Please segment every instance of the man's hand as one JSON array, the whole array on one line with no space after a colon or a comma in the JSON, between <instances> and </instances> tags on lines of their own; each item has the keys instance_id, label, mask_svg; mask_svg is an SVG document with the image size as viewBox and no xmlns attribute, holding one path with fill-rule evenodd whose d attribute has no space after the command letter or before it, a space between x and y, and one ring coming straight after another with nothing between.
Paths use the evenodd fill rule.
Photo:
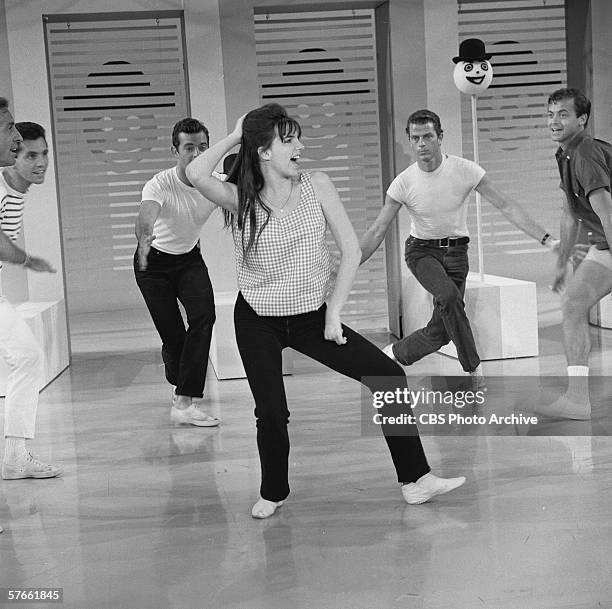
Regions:
<instances>
[{"instance_id":1,"label":"man's hand","mask_svg":"<svg viewBox=\"0 0 612 609\"><path fill-rule=\"evenodd\" d=\"M41 272L56 273L56 269L47 261L41 258L33 256L28 256L26 263L26 268L37 272Z\"/></svg>"},{"instance_id":2,"label":"man's hand","mask_svg":"<svg viewBox=\"0 0 612 609\"><path fill-rule=\"evenodd\" d=\"M324 334L324 338L327 340L333 341L340 345L346 344L347 340L343 335L340 316L327 310L326 313Z\"/></svg>"},{"instance_id":3,"label":"man's hand","mask_svg":"<svg viewBox=\"0 0 612 609\"><path fill-rule=\"evenodd\" d=\"M560 240L553 238L551 238L546 242L545 247L546 247L553 253L558 255L559 254L560 246Z\"/></svg>"},{"instance_id":4,"label":"man's hand","mask_svg":"<svg viewBox=\"0 0 612 609\"><path fill-rule=\"evenodd\" d=\"M148 234L144 234L139 238L138 249L138 256L139 268L141 271L145 271L147 267L148 259L148 255L151 248L151 244L154 240L156 236Z\"/></svg>"}]
</instances>

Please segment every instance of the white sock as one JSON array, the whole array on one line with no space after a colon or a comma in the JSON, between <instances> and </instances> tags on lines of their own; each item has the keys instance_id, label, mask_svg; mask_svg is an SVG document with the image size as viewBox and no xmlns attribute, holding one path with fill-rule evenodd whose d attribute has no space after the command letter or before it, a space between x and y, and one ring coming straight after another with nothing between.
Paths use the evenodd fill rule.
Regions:
<instances>
[{"instance_id":1,"label":"white sock","mask_svg":"<svg viewBox=\"0 0 612 609\"><path fill-rule=\"evenodd\" d=\"M192 404L192 397L190 396L177 395L177 397L173 405L176 409L183 410L189 408Z\"/></svg>"},{"instance_id":2,"label":"white sock","mask_svg":"<svg viewBox=\"0 0 612 609\"><path fill-rule=\"evenodd\" d=\"M589 366L580 366L574 365L576 366L567 366L567 372L568 376L589 376Z\"/></svg>"},{"instance_id":3,"label":"white sock","mask_svg":"<svg viewBox=\"0 0 612 609\"><path fill-rule=\"evenodd\" d=\"M5 450L4 461L10 463L14 463L22 460L26 457L27 453L25 438L9 436L5 438Z\"/></svg>"},{"instance_id":4,"label":"white sock","mask_svg":"<svg viewBox=\"0 0 612 609\"><path fill-rule=\"evenodd\" d=\"M580 403L589 401L588 378L589 370L589 366L567 366L568 380L568 389L566 395L571 401L579 402Z\"/></svg>"}]
</instances>

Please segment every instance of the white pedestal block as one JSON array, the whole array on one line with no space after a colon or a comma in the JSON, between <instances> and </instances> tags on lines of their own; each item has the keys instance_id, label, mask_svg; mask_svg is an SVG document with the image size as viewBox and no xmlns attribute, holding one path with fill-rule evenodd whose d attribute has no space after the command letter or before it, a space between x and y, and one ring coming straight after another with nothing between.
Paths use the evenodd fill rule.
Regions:
<instances>
[{"instance_id":1,"label":"white pedestal block","mask_svg":"<svg viewBox=\"0 0 612 609\"><path fill-rule=\"evenodd\" d=\"M608 294L598 302L591 310L589 316L589 322L594 325L604 328L612 328L612 294Z\"/></svg>"},{"instance_id":2,"label":"white pedestal block","mask_svg":"<svg viewBox=\"0 0 612 609\"><path fill-rule=\"evenodd\" d=\"M42 302L26 302L18 305L16 309L29 326L42 349L44 355L42 384L41 389L47 385L69 366L69 351L65 304L64 299L58 301ZM0 396L5 396L7 379L9 371L4 360L0 359Z\"/></svg>"},{"instance_id":3,"label":"white pedestal block","mask_svg":"<svg viewBox=\"0 0 612 609\"><path fill-rule=\"evenodd\" d=\"M233 316L234 306L237 295L237 291L215 292L215 301L216 321L214 325L209 357L215 373L219 380L237 378L247 378L244 370L236 342ZM283 354L283 374L293 374L293 361L290 349L284 349Z\"/></svg>"},{"instance_id":4,"label":"white pedestal block","mask_svg":"<svg viewBox=\"0 0 612 609\"><path fill-rule=\"evenodd\" d=\"M465 293L466 311L474 336L477 349L481 360L490 360L523 357L537 356L539 352L538 345L538 333L536 284L532 282L485 274L483 283L478 273L469 273ZM455 347L452 342L439 350L446 355L458 357Z\"/></svg>"}]
</instances>

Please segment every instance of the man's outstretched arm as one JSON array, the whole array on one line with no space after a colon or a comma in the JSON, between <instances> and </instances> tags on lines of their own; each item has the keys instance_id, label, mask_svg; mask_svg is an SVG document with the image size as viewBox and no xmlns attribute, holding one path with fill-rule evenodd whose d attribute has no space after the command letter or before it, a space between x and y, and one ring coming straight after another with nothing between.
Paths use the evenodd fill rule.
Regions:
<instances>
[{"instance_id":1,"label":"man's outstretched arm","mask_svg":"<svg viewBox=\"0 0 612 609\"><path fill-rule=\"evenodd\" d=\"M389 226L399 211L402 205L397 201L386 194L385 203L378 216L372 225L362 236L359 244L362 252L360 265L368 260L381 244L385 236Z\"/></svg>"},{"instance_id":2,"label":"man's outstretched arm","mask_svg":"<svg viewBox=\"0 0 612 609\"><path fill-rule=\"evenodd\" d=\"M519 203L498 189L486 175L485 175L475 189L502 213L509 221L531 237L542 243L543 238L550 233L541 226L521 207ZM547 239L545 245L552 248L557 242L553 239Z\"/></svg>"}]
</instances>

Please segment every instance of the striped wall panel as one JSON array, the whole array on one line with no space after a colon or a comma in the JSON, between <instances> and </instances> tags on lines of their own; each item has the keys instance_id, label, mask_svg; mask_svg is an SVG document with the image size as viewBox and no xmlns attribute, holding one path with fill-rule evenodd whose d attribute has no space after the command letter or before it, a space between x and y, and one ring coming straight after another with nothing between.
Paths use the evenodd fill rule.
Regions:
<instances>
[{"instance_id":1,"label":"striped wall panel","mask_svg":"<svg viewBox=\"0 0 612 609\"><path fill-rule=\"evenodd\" d=\"M306 171L322 170L329 174L335 185L358 235L364 232L378 214L383 200L381 172L374 10L365 10L255 14L255 30L260 98L262 103L274 101L282 104L302 125L305 150L302 154L302 168ZM343 319L354 328L373 330L387 330L389 326L384 248L380 248L367 264L360 268L349 299L343 311ZM333 252L335 246L330 238Z\"/></svg>"},{"instance_id":2,"label":"striped wall panel","mask_svg":"<svg viewBox=\"0 0 612 609\"><path fill-rule=\"evenodd\" d=\"M475 37L484 40L488 52L493 55L491 62L494 74L491 86L477 101L480 163L498 186L517 200L541 223L558 234L559 219L558 176L554 155L556 146L551 142L546 123L546 98L552 91L566 85L565 12L563 0L506 0L498 2L459 1L459 40ZM532 239L513 226L490 204L483 200L483 243L485 272L537 280L548 263L543 259L550 254ZM469 96L462 96L462 127L464 154L473 159L471 110ZM469 229L472 235L476 235L476 211L472 200ZM472 268L477 269L476 250L474 246Z\"/></svg>"},{"instance_id":3,"label":"striped wall panel","mask_svg":"<svg viewBox=\"0 0 612 609\"><path fill-rule=\"evenodd\" d=\"M132 269L132 256L135 248L134 225L144 183L156 172L173 164L170 154L172 125L180 118L188 114L184 65L182 24L179 16L157 16L128 14L98 20L98 15L71 17L47 16L45 20L46 48L50 82L55 150L58 178L68 301L71 314L103 310L142 307L142 299L135 285Z\"/></svg>"}]
</instances>

